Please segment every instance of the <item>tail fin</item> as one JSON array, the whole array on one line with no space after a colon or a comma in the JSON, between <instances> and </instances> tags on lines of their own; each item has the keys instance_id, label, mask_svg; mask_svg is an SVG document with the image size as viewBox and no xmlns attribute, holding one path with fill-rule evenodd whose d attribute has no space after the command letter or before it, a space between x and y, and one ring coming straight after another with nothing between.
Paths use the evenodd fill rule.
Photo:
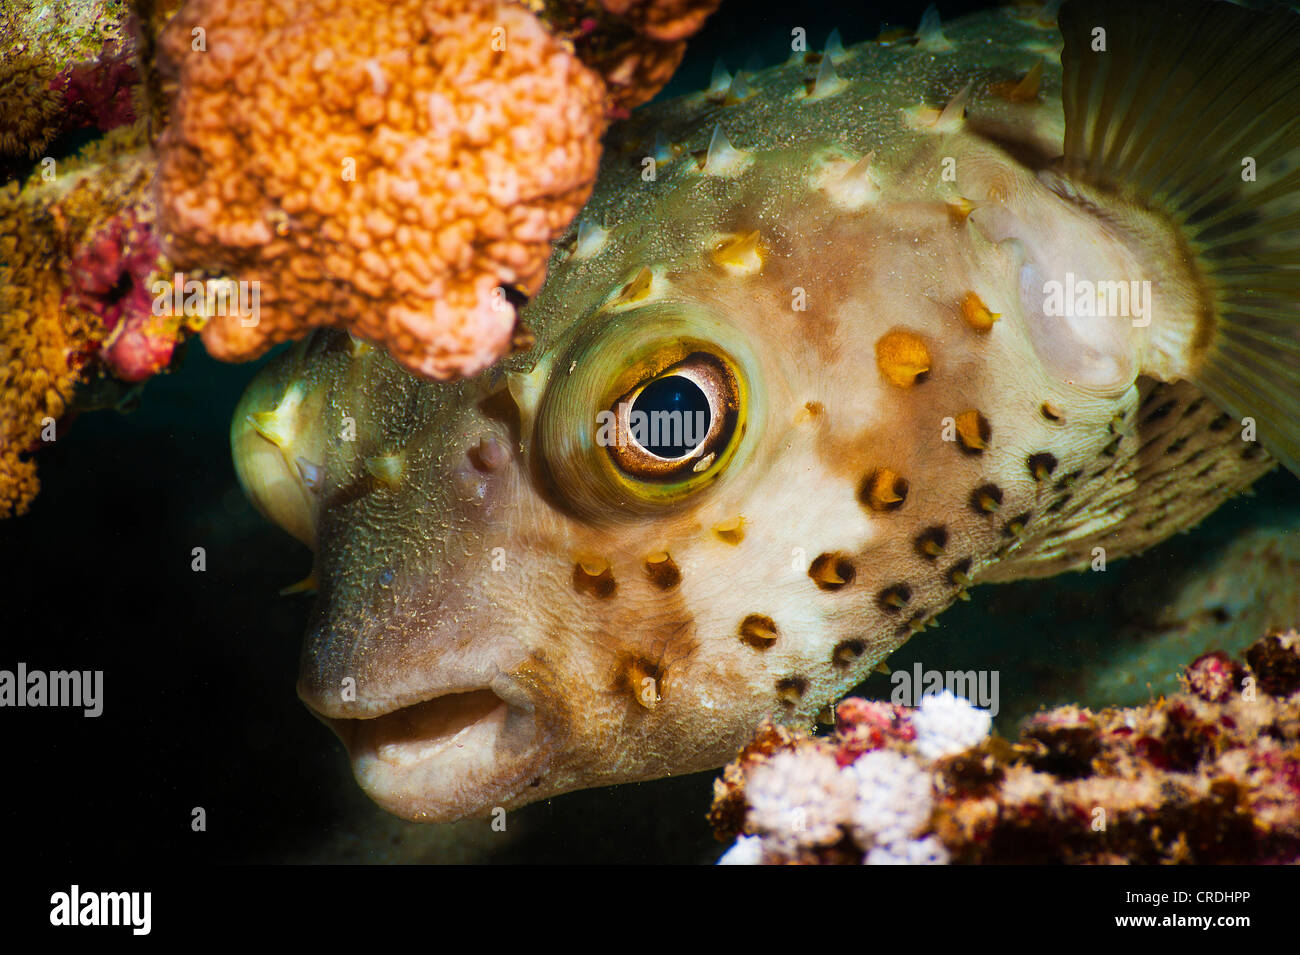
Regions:
<instances>
[{"instance_id":1,"label":"tail fin","mask_svg":"<svg viewBox=\"0 0 1300 955\"><path fill-rule=\"evenodd\" d=\"M1198 359L1189 377L1217 404L1238 418L1254 417L1260 442L1290 470L1300 475L1300 16L1281 8L1265 13L1205 0L1157 4L1138 0L1070 0L1059 13L1064 45L1065 172L1100 186L1124 190L1163 212L1181 229L1202 278L1210 314L1197 341Z\"/></svg>"}]
</instances>

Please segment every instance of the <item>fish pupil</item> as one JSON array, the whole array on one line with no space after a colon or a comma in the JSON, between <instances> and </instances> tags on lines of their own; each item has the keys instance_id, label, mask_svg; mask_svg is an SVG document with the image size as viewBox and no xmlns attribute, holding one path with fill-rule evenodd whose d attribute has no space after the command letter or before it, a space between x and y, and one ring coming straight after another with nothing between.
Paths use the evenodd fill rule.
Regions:
<instances>
[{"instance_id":1,"label":"fish pupil","mask_svg":"<svg viewBox=\"0 0 1300 955\"><path fill-rule=\"evenodd\" d=\"M694 451L703 441L707 435L710 423L710 406L704 391L693 381L681 375L670 375L654 381L645 386L632 404L632 411L646 414L647 438L643 445L647 451L663 458L680 458Z\"/></svg>"}]
</instances>

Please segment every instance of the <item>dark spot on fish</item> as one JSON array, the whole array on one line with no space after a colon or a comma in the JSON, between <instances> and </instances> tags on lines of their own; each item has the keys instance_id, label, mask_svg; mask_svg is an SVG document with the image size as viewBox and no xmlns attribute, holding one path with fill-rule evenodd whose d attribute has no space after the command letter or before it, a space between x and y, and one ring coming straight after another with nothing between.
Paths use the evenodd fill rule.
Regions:
<instances>
[{"instance_id":1,"label":"dark spot on fish","mask_svg":"<svg viewBox=\"0 0 1300 955\"><path fill-rule=\"evenodd\" d=\"M832 591L840 589L852 582L855 576L854 564L845 555L834 553L823 553L814 559L808 570L808 575L821 589Z\"/></svg>"},{"instance_id":2,"label":"dark spot on fish","mask_svg":"<svg viewBox=\"0 0 1300 955\"><path fill-rule=\"evenodd\" d=\"M656 587L666 590L677 586L681 579L681 573L679 567L667 553L653 555L644 562L644 568L649 579Z\"/></svg>"},{"instance_id":3,"label":"dark spot on fish","mask_svg":"<svg viewBox=\"0 0 1300 955\"><path fill-rule=\"evenodd\" d=\"M665 668L661 667L657 662L641 656L630 656L621 660L619 669L622 688L632 694L638 703L650 710L661 701L664 694L664 684Z\"/></svg>"},{"instance_id":4,"label":"dark spot on fish","mask_svg":"<svg viewBox=\"0 0 1300 955\"><path fill-rule=\"evenodd\" d=\"M1167 416L1178 404L1177 400L1170 400L1165 402L1153 410L1140 423L1144 426Z\"/></svg>"},{"instance_id":5,"label":"dark spot on fish","mask_svg":"<svg viewBox=\"0 0 1300 955\"><path fill-rule=\"evenodd\" d=\"M600 599L604 599L612 596L616 589L616 583L610 567L606 566L598 573L593 573L580 563L575 563L572 578L573 586L577 592Z\"/></svg>"},{"instance_id":6,"label":"dark spot on fish","mask_svg":"<svg viewBox=\"0 0 1300 955\"><path fill-rule=\"evenodd\" d=\"M977 487L972 493L969 500L970 506L977 514L990 514L996 512L1001 505L1003 498L1003 492L995 484L987 483Z\"/></svg>"},{"instance_id":7,"label":"dark spot on fish","mask_svg":"<svg viewBox=\"0 0 1300 955\"><path fill-rule=\"evenodd\" d=\"M779 680L776 685L778 699L785 705L793 706L799 702L807 691L809 684L808 678L801 676L791 676Z\"/></svg>"},{"instance_id":8,"label":"dark spot on fish","mask_svg":"<svg viewBox=\"0 0 1300 955\"><path fill-rule=\"evenodd\" d=\"M738 632L742 640L751 647L760 650L765 650L774 645L777 639L778 631L775 623L769 616L757 614L752 614L745 617L740 624Z\"/></svg>"},{"instance_id":9,"label":"dark spot on fish","mask_svg":"<svg viewBox=\"0 0 1300 955\"><path fill-rule=\"evenodd\" d=\"M945 551L948 539L948 530L942 526L934 526L926 529L917 536L914 542L915 551L925 559L933 561Z\"/></svg>"},{"instance_id":10,"label":"dark spot on fish","mask_svg":"<svg viewBox=\"0 0 1300 955\"><path fill-rule=\"evenodd\" d=\"M951 586L963 587L970 583L969 573L971 569L973 562L971 558L963 558L952 565L946 573L945 578Z\"/></svg>"},{"instance_id":11,"label":"dark spot on fish","mask_svg":"<svg viewBox=\"0 0 1300 955\"><path fill-rule=\"evenodd\" d=\"M1007 537L1015 537L1022 533L1029 522L1032 516L1030 512L1025 512L1007 521L1002 530L1002 534Z\"/></svg>"},{"instance_id":12,"label":"dark spot on fish","mask_svg":"<svg viewBox=\"0 0 1300 955\"><path fill-rule=\"evenodd\" d=\"M1047 513L1058 513L1072 498L1072 494L1067 492L1055 500L1047 509Z\"/></svg>"},{"instance_id":13,"label":"dark spot on fish","mask_svg":"<svg viewBox=\"0 0 1300 955\"><path fill-rule=\"evenodd\" d=\"M1233 420L1231 416L1225 413L1221 413L1209 422L1208 426L1208 430L1215 432L1222 431L1229 427Z\"/></svg>"},{"instance_id":14,"label":"dark spot on fish","mask_svg":"<svg viewBox=\"0 0 1300 955\"><path fill-rule=\"evenodd\" d=\"M833 662L840 666L847 666L862 656L866 649L866 645L864 641L856 639L850 639L837 644L833 651Z\"/></svg>"},{"instance_id":15,"label":"dark spot on fish","mask_svg":"<svg viewBox=\"0 0 1300 955\"><path fill-rule=\"evenodd\" d=\"M872 471L864 479L858 493L859 502L872 511L885 512L898 510L905 503L909 488L909 482L889 469L880 468Z\"/></svg>"},{"instance_id":16,"label":"dark spot on fish","mask_svg":"<svg viewBox=\"0 0 1300 955\"><path fill-rule=\"evenodd\" d=\"M1060 479L1053 485L1053 490L1060 491L1072 486L1084 473L1082 469L1078 469L1071 472Z\"/></svg>"},{"instance_id":17,"label":"dark spot on fish","mask_svg":"<svg viewBox=\"0 0 1300 955\"><path fill-rule=\"evenodd\" d=\"M1058 459L1049 452L1039 452L1030 455L1027 459L1027 467L1035 481L1041 481L1052 475L1058 465Z\"/></svg>"},{"instance_id":18,"label":"dark spot on fish","mask_svg":"<svg viewBox=\"0 0 1300 955\"><path fill-rule=\"evenodd\" d=\"M1183 436L1173 441L1165 448L1164 453L1168 455L1177 455L1185 448L1190 439L1190 436Z\"/></svg>"},{"instance_id":19,"label":"dark spot on fish","mask_svg":"<svg viewBox=\"0 0 1300 955\"><path fill-rule=\"evenodd\" d=\"M1122 441L1122 436L1117 436L1108 443L1099 454L1106 457L1115 457Z\"/></svg>"},{"instance_id":20,"label":"dark spot on fish","mask_svg":"<svg viewBox=\"0 0 1300 955\"><path fill-rule=\"evenodd\" d=\"M977 411L968 411L958 415L956 422L958 444L963 453L973 456L982 455L987 447L991 439L991 424L983 414Z\"/></svg>"},{"instance_id":21,"label":"dark spot on fish","mask_svg":"<svg viewBox=\"0 0 1300 955\"><path fill-rule=\"evenodd\" d=\"M1051 422L1059 424L1064 420L1064 413L1059 407L1050 402L1044 402L1040 407L1040 413L1042 417Z\"/></svg>"},{"instance_id":22,"label":"dark spot on fish","mask_svg":"<svg viewBox=\"0 0 1300 955\"><path fill-rule=\"evenodd\" d=\"M1187 405L1182 416L1184 418L1191 416L1200 410L1206 402L1205 397L1198 397Z\"/></svg>"},{"instance_id":23,"label":"dark spot on fish","mask_svg":"<svg viewBox=\"0 0 1300 955\"><path fill-rule=\"evenodd\" d=\"M1263 457L1265 452L1262 446L1254 442L1250 442L1245 449L1243 449L1240 455L1242 460L1255 460Z\"/></svg>"},{"instance_id":24,"label":"dark spot on fish","mask_svg":"<svg viewBox=\"0 0 1300 955\"><path fill-rule=\"evenodd\" d=\"M905 583L896 583L880 591L876 598L878 606L883 610L889 613L897 613L911 600L911 588Z\"/></svg>"}]
</instances>

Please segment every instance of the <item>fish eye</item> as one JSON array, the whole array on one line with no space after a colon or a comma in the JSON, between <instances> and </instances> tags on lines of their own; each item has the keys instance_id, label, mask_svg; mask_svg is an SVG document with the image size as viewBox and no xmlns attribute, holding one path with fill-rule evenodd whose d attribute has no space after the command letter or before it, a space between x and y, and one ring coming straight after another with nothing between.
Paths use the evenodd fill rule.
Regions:
<instances>
[{"instance_id":1,"label":"fish eye","mask_svg":"<svg viewBox=\"0 0 1300 955\"><path fill-rule=\"evenodd\" d=\"M537 368L536 381L545 382L530 423L524 423L528 457L551 501L592 524L613 524L633 516L657 515L699 500L732 476L741 477L767 411L762 371L742 330L691 303L660 302L579 325L568 348Z\"/></svg>"},{"instance_id":2,"label":"fish eye","mask_svg":"<svg viewBox=\"0 0 1300 955\"><path fill-rule=\"evenodd\" d=\"M643 481L677 481L707 472L725 450L733 437L738 416L739 392L735 376L726 363L709 354L696 353L636 386L617 400L611 410L615 426L609 451L618 469L628 476Z\"/></svg>"}]
</instances>

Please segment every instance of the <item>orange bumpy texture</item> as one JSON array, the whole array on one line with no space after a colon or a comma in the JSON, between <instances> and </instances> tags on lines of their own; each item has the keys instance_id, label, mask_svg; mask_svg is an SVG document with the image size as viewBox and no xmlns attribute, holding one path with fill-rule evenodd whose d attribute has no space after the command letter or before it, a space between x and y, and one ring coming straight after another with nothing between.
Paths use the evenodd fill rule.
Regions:
<instances>
[{"instance_id":1,"label":"orange bumpy texture","mask_svg":"<svg viewBox=\"0 0 1300 955\"><path fill-rule=\"evenodd\" d=\"M159 195L165 247L179 266L217 268L259 285L260 317L246 328L238 315L213 318L202 334L209 351L228 360L245 360L316 325L337 325L382 345L407 368L432 378L449 378L478 372L509 348L516 315L498 286L515 285L532 294L542 282L549 245L587 200L598 166L604 85L522 6L491 0L190 0L159 39L160 68L175 79L169 91L169 125L160 140Z\"/></svg>"}]
</instances>

